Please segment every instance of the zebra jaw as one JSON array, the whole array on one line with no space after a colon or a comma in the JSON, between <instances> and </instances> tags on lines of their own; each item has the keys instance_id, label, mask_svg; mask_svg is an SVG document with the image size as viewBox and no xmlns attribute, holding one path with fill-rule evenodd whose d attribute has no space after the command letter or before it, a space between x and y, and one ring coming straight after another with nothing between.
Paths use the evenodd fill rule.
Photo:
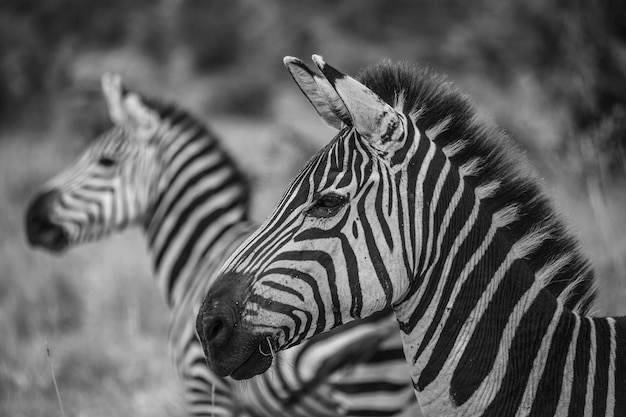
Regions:
<instances>
[{"instance_id":1,"label":"zebra jaw","mask_svg":"<svg viewBox=\"0 0 626 417\"><path fill-rule=\"evenodd\" d=\"M54 253L64 253L69 247L69 240L66 234L60 226L50 224L50 227L40 228L36 230L27 225L28 231L28 241L31 246L36 247L40 247Z\"/></svg>"},{"instance_id":2,"label":"zebra jaw","mask_svg":"<svg viewBox=\"0 0 626 417\"><path fill-rule=\"evenodd\" d=\"M267 337L262 335L253 335L249 333L241 332L237 332L224 344L216 344L207 331L198 327L198 333L202 342L207 365L213 372L222 377L229 376L236 380L248 379L261 374L268 370L272 363L274 355L274 350Z\"/></svg>"}]
</instances>

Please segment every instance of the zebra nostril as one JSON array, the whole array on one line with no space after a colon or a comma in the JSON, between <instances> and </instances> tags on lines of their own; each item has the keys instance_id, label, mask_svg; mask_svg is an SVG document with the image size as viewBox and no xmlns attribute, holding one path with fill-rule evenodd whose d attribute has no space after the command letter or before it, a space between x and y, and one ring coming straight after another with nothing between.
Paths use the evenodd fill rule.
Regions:
<instances>
[{"instance_id":1,"label":"zebra nostril","mask_svg":"<svg viewBox=\"0 0 626 417\"><path fill-rule=\"evenodd\" d=\"M198 333L201 337L204 346L210 350L217 350L221 349L228 344L233 333L234 329L234 323L228 311L224 311L225 307L208 312L201 313L203 317L199 321L200 326L198 329Z\"/></svg>"},{"instance_id":2,"label":"zebra nostril","mask_svg":"<svg viewBox=\"0 0 626 417\"><path fill-rule=\"evenodd\" d=\"M206 336L208 340L214 340L218 338L223 331L225 326L224 325L223 321L219 319L217 319L210 323L205 330L205 336Z\"/></svg>"},{"instance_id":3,"label":"zebra nostril","mask_svg":"<svg viewBox=\"0 0 626 417\"><path fill-rule=\"evenodd\" d=\"M28 207L25 218L25 226L28 243L33 246L40 246L53 251L60 251L66 248L68 244L68 238L62 226L54 223L50 220L50 213L57 194L54 190L36 196Z\"/></svg>"}]
</instances>

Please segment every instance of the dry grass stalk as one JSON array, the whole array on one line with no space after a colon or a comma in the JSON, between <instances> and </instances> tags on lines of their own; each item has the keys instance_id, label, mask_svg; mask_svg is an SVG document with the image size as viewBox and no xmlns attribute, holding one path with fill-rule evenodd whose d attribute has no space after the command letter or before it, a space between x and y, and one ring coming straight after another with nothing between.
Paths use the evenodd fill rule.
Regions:
<instances>
[{"instance_id":1,"label":"dry grass stalk","mask_svg":"<svg viewBox=\"0 0 626 417\"><path fill-rule=\"evenodd\" d=\"M49 366L52 378L56 393L60 409L61 415L61 417L66 417L63 406L56 379L52 363L51 358L50 350L48 345L48 341L46 339L45 343L47 356L47 359Z\"/></svg>"}]
</instances>

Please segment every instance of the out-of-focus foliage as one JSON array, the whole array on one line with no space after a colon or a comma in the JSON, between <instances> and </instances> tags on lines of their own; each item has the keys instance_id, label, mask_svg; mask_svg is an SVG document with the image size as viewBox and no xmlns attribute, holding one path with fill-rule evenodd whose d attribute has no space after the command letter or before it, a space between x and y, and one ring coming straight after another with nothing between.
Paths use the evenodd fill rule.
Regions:
<instances>
[{"instance_id":1,"label":"out-of-focus foliage","mask_svg":"<svg viewBox=\"0 0 626 417\"><path fill-rule=\"evenodd\" d=\"M46 112L50 95L66 85L64 77L69 64L78 53L87 49L116 47L128 42L147 43L154 34L151 17L150 2L145 0L129 2L121 0L113 0L105 2L86 2L78 0L3 0L0 4L0 123L20 121L24 115L32 115L34 109Z\"/></svg>"},{"instance_id":2,"label":"out-of-focus foliage","mask_svg":"<svg viewBox=\"0 0 626 417\"><path fill-rule=\"evenodd\" d=\"M185 0L176 12L178 22L176 23L179 28L180 42L185 43L193 52L195 64L199 70L210 70L234 63L242 47L242 30L240 23L242 12L239 2L228 2L197 0Z\"/></svg>"},{"instance_id":3,"label":"out-of-focus foliage","mask_svg":"<svg viewBox=\"0 0 626 417\"><path fill-rule=\"evenodd\" d=\"M216 95L226 111L262 115L270 93L270 83L285 76L280 62L283 55L307 55L313 52L344 56L344 69L352 71L383 56L425 63L450 72L471 71L504 86L521 74L532 77L552 104L564 109L570 124L561 143L564 152L577 154L584 170L601 163L603 172L611 174L624 173L626 93L626 7L621 0L606 0L601 2L552 0L477 1L445 0L436 2L424 0L398 0L391 3L384 0L322 0L315 2L232 0L184 0L87 2L78 0L5 0L0 5L0 123L18 122L35 110L47 111L49 98L72 81L67 74L74 58L85 50L135 47L158 65L176 66L182 55L188 57L196 73L232 72L233 76Z\"/></svg>"},{"instance_id":4,"label":"out-of-focus foliage","mask_svg":"<svg viewBox=\"0 0 626 417\"><path fill-rule=\"evenodd\" d=\"M453 49L458 65L471 64L474 69L504 83L522 71L531 74L556 106L562 106L568 110L575 139L569 138L562 143L563 148L580 152L586 169L591 165L601 164L600 168L612 174L625 174L624 155L626 147L626 5L618 0L595 2L584 1L542 0L503 2L484 0L472 12L471 23L460 28L462 40Z\"/></svg>"}]
</instances>

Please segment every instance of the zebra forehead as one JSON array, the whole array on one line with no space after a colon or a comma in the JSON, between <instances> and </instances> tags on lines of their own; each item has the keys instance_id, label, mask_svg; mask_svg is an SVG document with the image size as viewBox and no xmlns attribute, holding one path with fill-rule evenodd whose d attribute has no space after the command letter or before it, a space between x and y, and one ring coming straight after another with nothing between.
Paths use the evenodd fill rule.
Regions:
<instances>
[{"instance_id":1,"label":"zebra forehead","mask_svg":"<svg viewBox=\"0 0 626 417\"><path fill-rule=\"evenodd\" d=\"M121 127L115 126L103 134L101 141L98 142L100 146L96 146L96 150L116 151L115 152L121 151L128 147L128 135L125 129Z\"/></svg>"}]
</instances>

